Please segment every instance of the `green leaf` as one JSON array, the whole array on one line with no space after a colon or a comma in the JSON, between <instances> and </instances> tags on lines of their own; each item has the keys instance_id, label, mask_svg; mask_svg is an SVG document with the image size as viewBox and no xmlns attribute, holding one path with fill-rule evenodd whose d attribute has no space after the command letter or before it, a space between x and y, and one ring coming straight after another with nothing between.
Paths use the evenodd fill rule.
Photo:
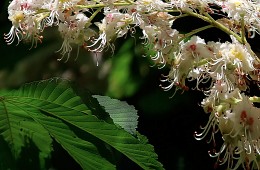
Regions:
<instances>
[{"instance_id":1,"label":"green leaf","mask_svg":"<svg viewBox=\"0 0 260 170\"><path fill-rule=\"evenodd\" d=\"M40 163L43 165L45 163L44 161L50 154L52 150L51 146L52 140L48 133L41 125L36 122L25 112L12 103L5 102L6 99L2 97L0 104L0 132L4 139L8 143L15 158L18 159L23 147L25 147L28 143L28 138L30 138L38 148L40 153L39 156Z\"/></svg>"},{"instance_id":2,"label":"green leaf","mask_svg":"<svg viewBox=\"0 0 260 170\"><path fill-rule=\"evenodd\" d=\"M3 114L10 123L9 124L2 124L5 128L5 132L1 135L8 134L5 138L13 147L11 148L21 148L25 143L20 139L21 134L19 134L20 129L27 127L22 124L18 125L18 122L26 118L35 124L34 126L26 130L32 135L28 136L33 139L38 137L40 130L44 130L45 134L41 136L44 139L53 137L76 161L80 164L83 169L101 169L105 167L109 169L114 169L115 166L102 157L100 155L96 146L92 143L79 138L71 129L70 125L68 125L60 119L57 119L50 116L52 114L64 114L69 119L74 118L74 113L79 112L85 115L89 111L81 101L79 97L74 94L67 82L56 79L48 81L37 82L25 85L18 90L16 90L4 95L2 102L5 107L6 114ZM51 149L50 145L47 145L43 139L41 144L39 147ZM49 116L45 114L49 112ZM37 130L37 134L33 132ZM19 119L16 119L19 114ZM12 118L13 116L17 117Z\"/></svg>"},{"instance_id":3,"label":"green leaf","mask_svg":"<svg viewBox=\"0 0 260 170\"><path fill-rule=\"evenodd\" d=\"M107 93L108 95L116 98L120 98L132 96L137 90L140 84L139 85L138 77L134 74L133 73L133 68L135 63L134 62L134 58L135 54L133 50L134 46L134 40L132 39L128 39L123 45L118 52L112 59L112 65L108 80L108 88Z\"/></svg>"},{"instance_id":4,"label":"green leaf","mask_svg":"<svg viewBox=\"0 0 260 170\"><path fill-rule=\"evenodd\" d=\"M110 117L112 118L114 123L117 124L125 130L131 134L134 135L136 134L136 130L138 122L137 119L138 119L137 110L135 110L134 106L128 105L126 102L115 99L111 99L111 98L107 96L93 95L93 97L97 99L100 105L103 106L106 112L109 113Z\"/></svg>"},{"instance_id":5,"label":"green leaf","mask_svg":"<svg viewBox=\"0 0 260 170\"><path fill-rule=\"evenodd\" d=\"M43 81L31 83L21 87L20 89L5 93L0 92L1 100L0 130L1 134L11 147L18 151L24 144L22 136L26 136L32 139L33 142L38 142L37 146L43 151L47 148L51 151L51 146L47 143L41 140L51 139L50 136L55 140L80 164L83 169L116 169L110 158L114 155L107 156L108 151L106 145L113 148L124 155L144 169L163 169L162 165L157 160L157 154L155 153L152 145L143 142L133 136L124 130L118 127L114 124L110 124L97 118L86 105L82 103L81 98L77 96L66 80L55 79ZM26 128L26 134L19 129Z\"/></svg>"}]
</instances>

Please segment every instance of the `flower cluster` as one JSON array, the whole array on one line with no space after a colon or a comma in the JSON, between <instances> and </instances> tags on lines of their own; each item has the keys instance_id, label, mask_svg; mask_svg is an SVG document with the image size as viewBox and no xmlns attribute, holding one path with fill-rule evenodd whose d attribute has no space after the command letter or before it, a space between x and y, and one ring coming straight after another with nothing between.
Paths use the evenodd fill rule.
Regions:
<instances>
[{"instance_id":1,"label":"flower cluster","mask_svg":"<svg viewBox=\"0 0 260 170\"><path fill-rule=\"evenodd\" d=\"M128 34L134 34L137 28L142 31L143 44L155 51L155 55L151 57L159 67L169 67L170 71L161 81L167 86L161 86L165 90L175 89L188 90L187 81L196 81L195 89L200 90L206 95L201 104L205 112L210 114L209 121L200 134L195 132L195 138L199 140L209 136L211 142L216 143L214 136L218 133L222 135L223 143L219 151L213 150L209 155L217 158L217 164L227 163L228 168L236 169L241 166L247 169L251 167L260 169L259 161L260 151L260 108L254 107L254 102L260 102L260 98L248 96L250 82L260 82L260 61L251 48L247 40L260 33L260 4L258 0L155 0L13 0L8 7L9 19L13 25L9 33L5 35L6 43L11 44L17 39L18 43L23 40L31 41L33 47L43 40L42 33L46 27L57 26L61 35L64 40L60 49L62 56L69 59L73 44L83 47L92 52L100 52L107 48L113 51L115 47L113 43L117 38L126 36ZM209 24L184 34L178 30L171 27L177 19L188 16L197 17ZM219 42L207 41L199 37L197 33L213 27L218 28L231 37L229 42ZM93 22L94 18L102 12L104 16L100 22Z\"/></svg>"}]
</instances>

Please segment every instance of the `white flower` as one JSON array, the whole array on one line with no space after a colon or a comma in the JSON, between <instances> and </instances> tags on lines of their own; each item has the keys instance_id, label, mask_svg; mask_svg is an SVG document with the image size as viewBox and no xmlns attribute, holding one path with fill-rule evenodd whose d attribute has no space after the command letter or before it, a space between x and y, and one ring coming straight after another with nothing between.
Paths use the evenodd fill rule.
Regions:
<instances>
[{"instance_id":1,"label":"white flower","mask_svg":"<svg viewBox=\"0 0 260 170\"><path fill-rule=\"evenodd\" d=\"M215 147L215 134L219 132L222 134L223 143L218 152L214 149L209 153L211 157L217 157L217 164L221 165L227 162L228 168L235 169L239 168L240 165L242 165L247 169L254 164L258 168L257 158L260 154L260 109L254 106L253 104L245 94L240 94L240 90L236 89L231 93L221 94L216 87L216 94L211 94L208 98L204 99L202 103L204 107L210 108L209 112L211 112L209 120L207 124L203 129L203 133L195 133L195 138L199 140L203 139L208 135L210 135L210 139L209 142L213 142ZM212 130L211 134L210 132L211 128Z\"/></svg>"},{"instance_id":2,"label":"white flower","mask_svg":"<svg viewBox=\"0 0 260 170\"><path fill-rule=\"evenodd\" d=\"M227 116L233 123L233 127L236 132L240 135L246 139L243 140L247 140L251 146L249 146L244 149L251 149L246 152L250 153L255 149L260 153L259 146L255 146L251 145L257 140L260 139L260 109L256 107L254 107L252 102L250 101L248 97L243 94L240 96L242 96L241 101L235 104L232 109L227 115ZM256 147L258 148L253 148Z\"/></svg>"},{"instance_id":3,"label":"white flower","mask_svg":"<svg viewBox=\"0 0 260 170\"><path fill-rule=\"evenodd\" d=\"M12 23L13 25L9 33L5 35L6 42L9 44L13 43L16 37L18 40L18 44L22 39L33 42L32 43L32 47L33 45L37 46L37 43L40 42L43 37L40 35L44 28L44 25L42 25L42 22L47 16L45 12L38 12L38 10L42 8L46 2L47 1L33 0L25 0L17 1L19 0L14 0L9 4L8 9L9 19Z\"/></svg>"},{"instance_id":4,"label":"white flower","mask_svg":"<svg viewBox=\"0 0 260 170\"><path fill-rule=\"evenodd\" d=\"M59 30L63 39L64 39L63 43L59 51L61 51L61 53L63 56L60 60L65 56L63 55L68 54L66 61L69 59L70 53L72 50L71 44L82 45L83 45L86 40L85 37L86 32L84 31L85 29L85 25L88 21L88 17L87 17L83 14L80 13L74 16L70 16L69 22L59 23Z\"/></svg>"},{"instance_id":5,"label":"white flower","mask_svg":"<svg viewBox=\"0 0 260 170\"><path fill-rule=\"evenodd\" d=\"M241 101L233 105L230 110L226 112L226 119L228 119L230 128L230 132L225 134L224 142L229 143L233 145L238 148L240 156L240 160L242 164L248 164L248 167L252 161L253 162L257 165L259 169L256 157L260 155L260 140L259 142L260 136L260 109L253 106L253 104L246 95L242 94L241 97ZM234 142L226 139L231 138L238 140L241 144L236 146L236 143L231 143L229 142Z\"/></svg>"},{"instance_id":6,"label":"white flower","mask_svg":"<svg viewBox=\"0 0 260 170\"><path fill-rule=\"evenodd\" d=\"M210 49L207 45L204 40L197 36L192 36L191 39L186 42L182 42L180 43L179 52L173 53L174 56L170 72L168 76L167 75L167 80L171 84L163 89L165 89L169 90L173 85L176 85L182 89L187 89L185 82L186 78L189 78L191 80L197 80L197 84L196 86L198 90L199 88L199 84L210 80L210 74L209 72L210 68L208 68L210 62L206 60L211 60L214 56L212 49Z\"/></svg>"},{"instance_id":7,"label":"white flower","mask_svg":"<svg viewBox=\"0 0 260 170\"><path fill-rule=\"evenodd\" d=\"M160 81L165 82L167 82L171 83L167 86L163 87L162 88L167 91L171 89L174 85L175 87L176 85L177 89L188 90L188 88L185 84L185 81L190 71L193 66L194 59L192 55L184 55L180 52L179 54L175 55L174 61L172 65L171 64L171 69L169 73L166 77L166 78Z\"/></svg>"},{"instance_id":8,"label":"white flower","mask_svg":"<svg viewBox=\"0 0 260 170\"><path fill-rule=\"evenodd\" d=\"M243 45L234 40L236 39L234 38L232 38L234 43L228 45L227 48L223 49L221 52L222 56L227 60L231 62L231 64L235 65L236 67L240 68L246 72L247 74L250 70L251 71L255 70L253 63L255 59L251 54L249 51L250 49L247 48L248 46Z\"/></svg>"},{"instance_id":9,"label":"white flower","mask_svg":"<svg viewBox=\"0 0 260 170\"><path fill-rule=\"evenodd\" d=\"M171 5L160 0L138 0L135 2L137 9L137 11L145 11L149 13L149 12L158 11L162 11L166 8L172 7L171 6Z\"/></svg>"},{"instance_id":10,"label":"white flower","mask_svg":"<svg viewBox=\"0 0 260 170\"><path fill-rule=\"evenodd\" d=\"M228 15L228 17L232 17L233 18L237 21L240 21L241 17L241 16L245 15L243 16L247 15L248 12L250 12L251 5L249 1L247 0L227 0L229 1L224 1L222 5L223 9L222 7L223 12L226 12Z\"/></svg>"},{"instance_id":11,"label":"white flower","mask_svg":"<svg viewBox=\"0 0 260 170\"><path fill-rule=\"evenodd\" d=\"M244 91L248 88L248 84L246 84L247 75L251 73L256 70L255 65L257 65L258 61L255 55L250 48L248 44L244 45L241 44L237 41L231 35L232 43L228 42L222 43L209 42L208 45L214 55L210 61L209 59L208 68L208 72L213 80L213 81L220 80L224 82L229 84L230 90L237 88Z\"/></svg>"},{"instance_id":12,"label":"white flower","mask_svg":"<svg viewBox=\"0 0 260 170\"><path fill-rule=\"evenodd\" d=\"M190 11L190 12L198 8L206 10L206 9L210 9L208 7L210 3L214 3L214 1L210 0L171 0L172 5L179 9L181 9L183 11Z\"/></svg>"},{"instance_id":13,"label":"white flower","mask_svg":"<svg viewBox=\"0 0 260 170\"><path fill-rule=\"evenodd\" d=\"M121 13L116 10L111 10L113 11L107 11L103 20L102 19L102 23L96 23L97 27L98 26L100 33L99 37L93 41L92 45L89 45L88 48L90 48L91 51L100 52L106 47L111 47L113 51L114 49L114 48L113 44L111 44L115 39L123 36L127 33L130 28L130 25L132 20L130 15ZM94 46L98 45L97 46L97 47Z\"/></svg>"},{"instance_id":14,"label":"white flower","mask_svg":"<svg viewBox=\"0 0 260 170\"><path fill-rule=\"evenodd\" d=\"M259 27L260 23L259 14L259 1L238 0L227 0L223 1L219 0L214 2L214 3L219 5L220 6L222 11L227 14L228 18L232 24L233 23L235 24L229 28L235 31L239 34L241 29L239 27L240 23L241 25L241 20L243 19L250 37L253 38L256 31L259 35ZM238 27L236 28L231 28L233 27ZM236 25L238 26L233 26Z\"/></svg>"},{"instance_id":15,"label":"white flower","mask_svg":"<svg viewBox=\"0 0 260 170\"><path fill-rule=\"evenodd\" d=\"M199 60L209 58L213 58L214 55L213 54L212 50L206 45L205 40L197 36L192 36L190 40L185 43L182 43L182 47L184 55L186 54L184 53L188 53L193 55L193 57L199 61Z\"/></svg>"}]
</instances>

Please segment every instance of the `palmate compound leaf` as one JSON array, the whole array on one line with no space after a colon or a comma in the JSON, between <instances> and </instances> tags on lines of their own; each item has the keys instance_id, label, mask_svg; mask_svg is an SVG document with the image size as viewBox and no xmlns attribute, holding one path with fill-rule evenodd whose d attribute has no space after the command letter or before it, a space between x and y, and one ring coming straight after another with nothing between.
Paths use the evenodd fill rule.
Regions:
<instances>
[{"instance_id":1,"label":"palmate compound leaf","mask_svg":"<svg viewBox=\"0 0 260 170\"><path fill-rule=\"evenodd\" d=\"M44 111L54 114L65 113L69 116L73 116L73 112L82 112L82 114L86 114L88 110L84 104L82 104L80 98L74 94L72 90L65 81L55 79L48 81L44 81L27 84L17 90L12 91L8 93L2 94L1 111L1 122L0 126L1 134L9 144L16 155L20 153L21 148L25 145L24 139L28 138L32 140L40 150L40 154L45 155L50 155L52 138L58 142L81 166L84 169L102 169L106 167L113 170L115 166L105 159L101 157L96 146L92 143L77 137L74 131L72 131L70 126L58 119L46 115ZM21 129L26 129L26 134L22 133ZM30 127L26 124L32 125Z\"/></svg>"},{"instance_id":2,"label":"palmate compound leaf","mask_svg":"<svg viewBox=\"0 0 260 170\"><path fill-rule=\"evenodd\" d=\"M0 121L0 131L5 140L8 141L11 146L16 149L22 146L23 141L15 141L22 135L19 131L22 126L20 123L23 120L33 122L38 125L28 127L29 137L33 139L39 133L49 139L48 134L55 140L80 164L83 169L115 169L114 165L104 158L96 144L100 141L120 152L144 169L163 169L162 165L157 160L157 155L154 151L152 145L143 142L122 129L117 127L116 125L107 123L93 115L88 107L80 101L81 100L70 87L67 81L55 79L27 84L16 90L2 94L0 92L1 100L1 117L5 118L5 121ZM51 148L45 144L45 142L41 142L39 148ZM87 138L81 138L82 135L79 135L78 131L89 136L90 140ZM37 133L32 132L37 131Z\"/></svg>"}]
</instances>

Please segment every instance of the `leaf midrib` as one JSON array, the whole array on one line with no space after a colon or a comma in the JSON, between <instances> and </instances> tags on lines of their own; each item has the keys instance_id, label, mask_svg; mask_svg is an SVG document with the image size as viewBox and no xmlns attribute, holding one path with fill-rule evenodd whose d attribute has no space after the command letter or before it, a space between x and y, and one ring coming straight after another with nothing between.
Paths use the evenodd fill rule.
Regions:
<instances>
[{"instance_id":1,"label":"leaf midrib","mask_svg":"<svg viewBox=\"0 0 260 170\"><path fill-rule=\"evenodd\" d=\"M37 100L42 102L46 102L51 104L55 104L61 107L62 107L73 110L84 113L84 114L88 114L82 111L83 110L78 110L73 107L74 108L68 107L68 106L53 102L49 100L45 100L43 99L30 97L18 96L6 96L4 97L9 97L5 99L5 101L7 100L16 102L18 101L14 99L16 99L21 100L19 99L24 99ZM24 104L30 105L27 103L22 103ZM73 96L76 97L78 96ZM78 98L80 99L79 96ZM87 108L85 105L84 106ZM23 102L19 102L21 103ZM86 109L85 111L87 111Z\"/></svg>"},{"instance_id":2,"label":"leaf midrib","mask_svg":"<svg viewBox=\"0 0 260 170\"><path fill-rule=\"evenodd\" d=\"M8 125L9 128L8 128L10 132L11 140L11 144L13 145L14 144L14 140L11 126L10 121L9 114L8 116L9 111L8 113L5 102L5 99L1 100L2 104L3 103L5 114L7 119Z\"/></svg>"}]
</instances>

